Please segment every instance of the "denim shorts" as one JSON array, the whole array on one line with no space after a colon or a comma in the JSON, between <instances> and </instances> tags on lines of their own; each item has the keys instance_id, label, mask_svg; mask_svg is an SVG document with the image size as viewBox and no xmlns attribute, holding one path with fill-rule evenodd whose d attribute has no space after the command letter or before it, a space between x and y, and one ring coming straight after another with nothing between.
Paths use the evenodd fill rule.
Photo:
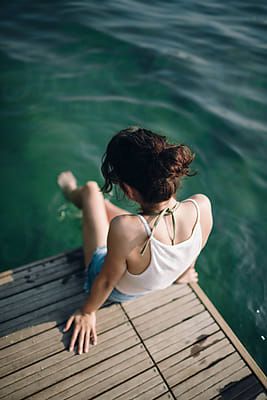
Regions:
<instances>
[{"instance_id":1,"label":"denim shorts","mask_svg":"<svg viewBox=\"0 0 267 400\"><path fill-rule=\"evenodd\" d=\"M93 283L98 274L99 274L104 263L105 257L107 253L107 247L97 247L93 254L92 259L88 266L87 270L85 271L84 290L86 293L90 293ZM107 306L115 303L119 303L135 299L141 296L132 295L128 295L121 292L114 288L111 293L107 299L102 306Z\"/></svg>"}]
</instances>

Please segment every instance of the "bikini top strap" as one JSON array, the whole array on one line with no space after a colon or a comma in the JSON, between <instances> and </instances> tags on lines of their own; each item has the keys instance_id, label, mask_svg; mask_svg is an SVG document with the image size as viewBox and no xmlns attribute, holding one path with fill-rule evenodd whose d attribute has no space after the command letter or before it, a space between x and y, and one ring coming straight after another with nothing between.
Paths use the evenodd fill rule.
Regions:
<instances>
[{"instance_id":1,"label":"bikini top strap","mask_svg":"<svg viewBox=\"0 0 267 400\"><path fill-rule=\"evenodd\" d=\"M200 216L200 210L199 205L196 200L190 198L182 201L185 202L189 201L193 202L197 210L197 219L196 224L199 220Z\"/></svg>"},{"instance_id":2,"label":"bikini top strap","mask_svg":"<svg viewBox=\"0 0 267 400\"><path fill-rule=\"evenodd\" d=\"M157 217L151 230L147 222L144 217L140 215L144 221L145 221L144 225L149 227L150 233L150 234L145 243L143 247L140 252L141 255L143 256L147 248L149 243L153 236L154 232L162 217L166 214L171 214L172 218L173 226L173 233L172 244L174 244L176 228L176 224L174 214L175 211L177 210L181 203L179 203L177 202L175 206L172 208L167 207L161 211L159 215Z\"/></svg>"},{"instance_id":3,"label":"bikini top strap","mask_svg":"<svg viewBox=\"0 0 267 400\"><path fill-rule=\"evenodd\" d=\"M144 217L142 215L138 214L137 215L142 222L145 228L146 232L148 236L149 238L152 232L150 227L148 223Z\"/></svg>"}]
</instances>

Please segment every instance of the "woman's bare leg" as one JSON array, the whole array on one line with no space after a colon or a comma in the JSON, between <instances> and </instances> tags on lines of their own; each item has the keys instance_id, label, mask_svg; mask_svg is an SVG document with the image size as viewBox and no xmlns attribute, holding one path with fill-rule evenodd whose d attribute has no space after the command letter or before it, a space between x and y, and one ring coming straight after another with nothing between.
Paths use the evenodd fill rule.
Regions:
<instances>
[{"instance_id":1,"label":"woman's bare leg","mask_svg":"<svg viewBox=\"0 0 267 400\"><path fill-rule=\"evenodd\" d=\"M77 188L77 182L74 176L70 171L62 172L58 177L58 183L67 198L77 206L77 207L82 209L83 216L83 220L82 224L84 257L85 267L87 267L91 259L96 247L106 246L110 220L116 216L127 213L128 212L114 205L110 201L105 200L96 182L90 181L83 186Z\"/></svg>"},{"instance_id":2,"label":"woman's bare leg","mask_svg":"<svg viewBox=\"0 0 267 400\"><path fill-rule=\"evenodd\" d=\"M72 173L71 171L66 171L61 173L60 173L57 179L58 184L62 190L66 198L73 203L77 208L82 209L82 194L83 186L78 187L77 185L77 181L75 177Z\"/></svg>"},{"instance_id":3,"label":"woman's bare leg","mask_svg":"<svg viewBox=\"0 0 267 400\"><path fill-rule=\"evenodd\" d=\"M109 222L107 217L105 204L103 196L96 182L90 181L84 185L81 193L82 201L83 223L82 232L83 230L83 243L84 253L85 267L87 267L91 259L94 252L97 247L102 247L107 245L107 238L109 227Z\"/></svg>"},{"instance_id":4,"label":"woman's bare leg","mask_svg":"<svg viewBox=\"0 0 267 400\"><path fill-rule=\"evenodd\" d=\"M58 177L58 184L62 189L65 195L77 208L82 209L82 193L84 186L77 187L77 182L75 176L69 171L61 173ZM105 204L107 216L109 222L115 217L119 215L128 214L129 212L115 205L109 200L105 199Z\"/></svg>"}]
</instances>

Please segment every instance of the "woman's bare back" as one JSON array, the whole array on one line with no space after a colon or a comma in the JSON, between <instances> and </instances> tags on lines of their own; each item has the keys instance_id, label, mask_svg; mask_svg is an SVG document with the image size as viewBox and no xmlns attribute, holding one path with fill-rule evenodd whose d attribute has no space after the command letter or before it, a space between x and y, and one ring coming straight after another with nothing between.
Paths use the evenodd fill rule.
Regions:
<instances>
[{"instance_id":1,"label":"woman's bare back","mask_svg":"<svg viewBox=\"0 0 267 400\"><path fill-rule=\"evenodd\" d=\"M138 217L133 215L127 215L122 217L129 220L125 222L125 226L128 226L125 239L132 243L131 250L127 259L127 268L130 273L137 275L145 271L149 265L151 260L151 256L150 247L143 256L139 253L147 237L147 235L144 226ZM174 244L182 243L190 238L194 229L197 219L197 211L195 205L190 201L183 201L175 213L176 227L175 240ZM202 236L202 248L204 247L212 228L212 219L211 206L209 198L202 194L197 194L188 198L197 201L200 211L200 221ZM155 231L154 238L160 242L167 245L171 245L170 234L172 230L171 216L169 215L162 218ZM143 215L150 226L152 228L155 217Z\"/></svg>"}]
</instances>

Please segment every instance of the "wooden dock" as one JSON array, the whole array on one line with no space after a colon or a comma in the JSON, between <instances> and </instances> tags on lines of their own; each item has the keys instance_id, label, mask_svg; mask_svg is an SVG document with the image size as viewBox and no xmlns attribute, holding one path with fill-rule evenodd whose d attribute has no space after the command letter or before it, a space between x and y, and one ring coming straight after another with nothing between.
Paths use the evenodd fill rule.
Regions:
<instances>
[{"instance_id":1,"label":"wooden dock","mask_svg":"<svg viewBox=\"0 0 267 400\"><path fill-rule=\"evenodd\" d=\"M88 354L77 355L66 350L70 334L63 335L62 330L67 317L79 306L85 297L82 291L83 272L81 249L73 251L43 260L0 274L1 337L0 342L0 399L12 400L33 399L50 399L145 400L233 399L234 400L267 399L266 391L267 381L266 377L238 340L229 327L197 284L187 285L176 285L130 302L103 308L97 312L97 322L98 342L97 346L91 346Z\"/></svg>"}]
</instances>

